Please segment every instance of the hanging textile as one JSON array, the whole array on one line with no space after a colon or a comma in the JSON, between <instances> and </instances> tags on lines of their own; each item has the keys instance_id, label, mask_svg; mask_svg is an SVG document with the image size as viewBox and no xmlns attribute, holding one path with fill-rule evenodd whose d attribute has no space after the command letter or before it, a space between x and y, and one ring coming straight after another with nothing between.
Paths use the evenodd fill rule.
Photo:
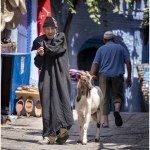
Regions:
<instances>
[{"instance_id":1,"label":"hanging textile","mask_svg":"<svg viewBox=\"0 0 150 150\"><path fill-rule=\"evenodd\" d=\"M38 0L38 14L37 18L38 28L38 35L40 35L44 34L42 29L42 25L47 15L48 16L52 16L51 13L51 4L50 0Z\"/></svg>"},{"instance_id":2,"label":"hanging textile","mask_svg":"<svg viewBox=\"0 0 150 150\"><path fill-rule=\"evenodd\" d=\"M44 21L47 16L52 16L51 13L51 4L50 0L38 0L38 14L37 18L38 28L38 36L39 36L43 34L44 34L42 26ZM38 76L40 74L40 70L38 70Z\"/></svg>"}]
</instances>

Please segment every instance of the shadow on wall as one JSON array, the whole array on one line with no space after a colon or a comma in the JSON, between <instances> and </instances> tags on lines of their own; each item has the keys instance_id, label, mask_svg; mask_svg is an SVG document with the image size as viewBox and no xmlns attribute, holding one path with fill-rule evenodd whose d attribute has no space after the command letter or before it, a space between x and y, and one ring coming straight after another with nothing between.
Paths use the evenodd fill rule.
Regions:
<instances>
[{"instance_id":1,"label":"shadow on wall","mask_svg":"<svg viewBox=\"0 0 150 150\"><path fill-rule=\"evenodd\" d=\"M126 86L126 82L124 80L124 92L125 98L124 96L124 101L121 111L124 112L145 112L145 108L143 99L141 90L140 83L138 78L133 78L132 80L132 84L131 88L129 88ZM124 78L125 80L127 79L125 78Z\"/></svg>"}]
</instances>

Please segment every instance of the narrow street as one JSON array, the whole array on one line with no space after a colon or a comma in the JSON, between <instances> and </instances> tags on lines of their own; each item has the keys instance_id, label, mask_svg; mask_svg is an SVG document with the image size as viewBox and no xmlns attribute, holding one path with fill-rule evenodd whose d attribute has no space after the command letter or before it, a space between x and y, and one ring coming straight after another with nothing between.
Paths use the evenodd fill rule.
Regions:
<instances>
[{"instance_id":1,"label":"narrow street","mask_svg":"<svg viewBox=\"0 0 150 150\"><path fill-rule=\"evenodd\" d=\"M79 129L77 119L77 115L75 111L76 110L73 111L74 115L74 124L71 129L70 132L70 136L66 144L62 145L56 145L58 144L50 145L38 145L36 142L42 138L42 118L37 118L32 116L30 117L22 116L18 119L14 121L13 121L7 125L2 125L1 128L1 149L4 150L116 150L125 149L132 150L130 149L137 150L148 150L149 148L149 113L127 113L121 112L121 115L124 123L122 127L117 127L115 126L114 117L112 111L109 116L109 120L110 124L109 128L101 128L100 138L100 142L95 144L94 140L96 127L95 129L95 125L96 126L92 121L90 124L88 132L88 144L86 145L77 144L76 142L78 138L79 133Z\"/></svg>"}]
</instances>

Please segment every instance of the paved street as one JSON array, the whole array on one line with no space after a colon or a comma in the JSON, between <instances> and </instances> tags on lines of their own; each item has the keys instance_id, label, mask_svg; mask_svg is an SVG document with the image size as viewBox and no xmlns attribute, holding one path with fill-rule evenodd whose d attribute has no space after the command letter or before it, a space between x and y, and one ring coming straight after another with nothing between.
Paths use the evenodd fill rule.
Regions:
<instances>
[{"instance_id":1,"label":"paved street","mask_svg":"<svg viewBox=\"0 0 150 150\"><path fill-rule=\"evenodd\" d=\"M22 116L18 119L14 121L13 121L7 125L2 125L1 128L1 149L4 150L118 150L126 149L131 150L131 149L136 150L148 150L149 148L149 113L126 113L122 112L121 115L124 123L122 127L116 127L115 124L113 114L112 112L109 116L110 124L110 128L101 128L100 137L100 141L99 143L95 143L94 141L96 126L95 124L91 122L89 127L88 134L88 144L86 145L77 144L76 142L78 138L79 133L79 129L77 121L77 116L75 110L74 113L74 118L75 122L70 131L70 136L66 144L62 145L56 145L58 144L50 145L38 145L36 142L42 138L42 118L37 118L32 116L30 117Z\"/></svg>"}]
</instances>

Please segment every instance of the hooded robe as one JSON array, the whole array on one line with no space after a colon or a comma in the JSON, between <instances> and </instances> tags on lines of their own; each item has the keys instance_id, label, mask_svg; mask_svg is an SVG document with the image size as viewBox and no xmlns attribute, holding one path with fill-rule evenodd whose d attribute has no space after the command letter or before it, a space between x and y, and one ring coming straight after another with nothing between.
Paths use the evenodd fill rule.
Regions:
<instances>
[{"instance_id":1,"label":"hooded robe","mask_svg":"<svg viewBox=\"0 0 150 150\"><path fill-rule=\"evenodd\" d=\"M35 56L34 61L35 66L39 68L39 70L41 70L39 78L39 82L38 87L39 87L40 99L42 107L43 129L43 137L48 136L54 132L59 131L60 128L65 127L71 127L74 123L73 116L71 108L71 83L69 75L68 62L68 56L67 45L64 33L60 32L61 33L57 33L55 37L51 41L44 35L37 37L33 42L32 50L36 50L40 47L44 47L44 56L41 56L38 54Z\"/></svg>"}]
</instances>

